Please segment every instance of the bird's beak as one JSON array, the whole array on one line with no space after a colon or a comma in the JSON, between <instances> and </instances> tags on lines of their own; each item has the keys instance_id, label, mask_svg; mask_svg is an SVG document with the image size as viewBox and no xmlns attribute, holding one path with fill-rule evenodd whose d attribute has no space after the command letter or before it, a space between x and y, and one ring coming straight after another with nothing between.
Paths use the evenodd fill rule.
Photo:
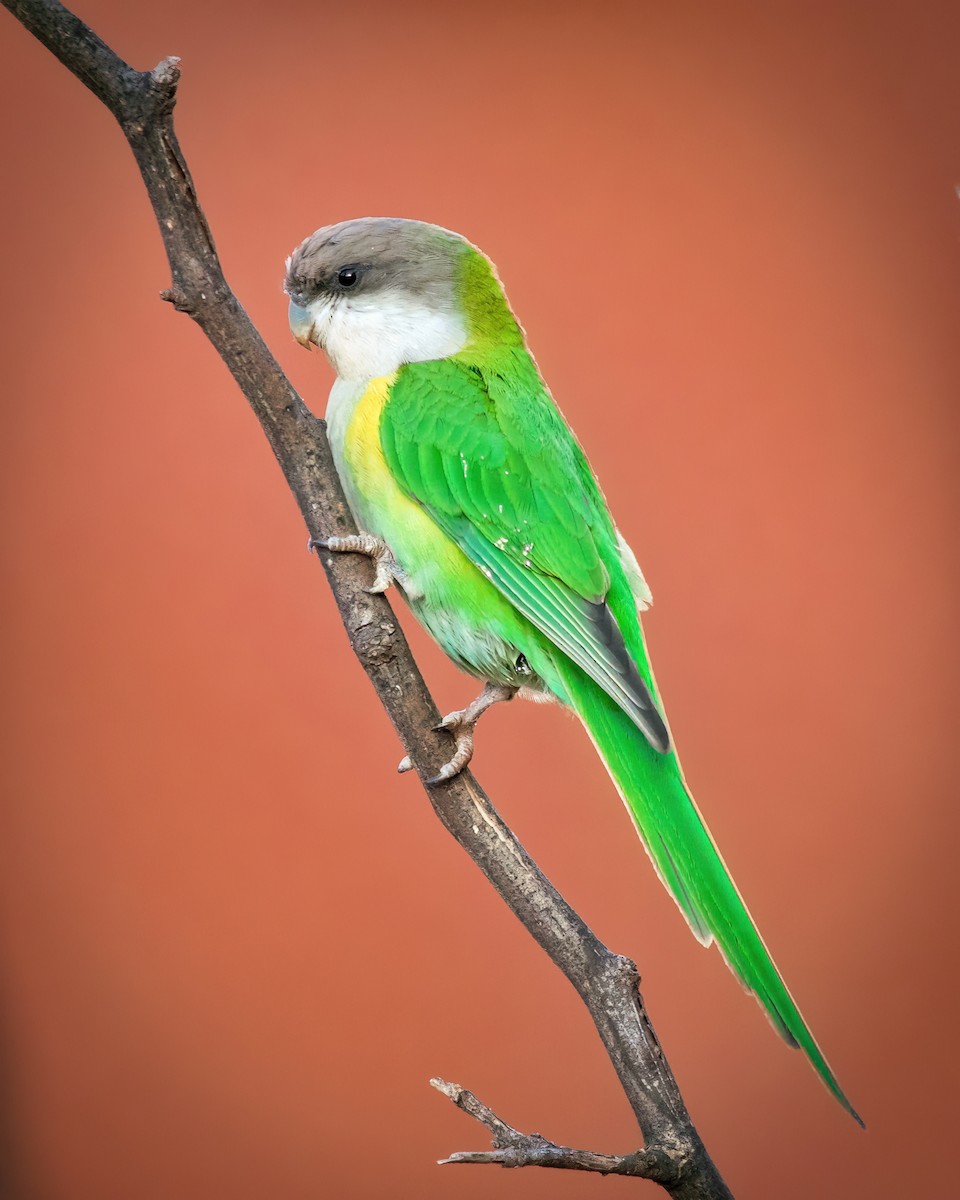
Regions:
<instances>
[{"instance_id":1,"label":"bird's beak","mask_svg":"<svg viewBox=\"0 0 960 1200\"><path fill-rule=\"evenodd\" d=\"M288 313L289 325L294 338L303 346L309 350L312 343L315 343L314 333L315 329L315 323L312 314L306 309L301 307L291 300Z\"/></svg>"}]
</instances>

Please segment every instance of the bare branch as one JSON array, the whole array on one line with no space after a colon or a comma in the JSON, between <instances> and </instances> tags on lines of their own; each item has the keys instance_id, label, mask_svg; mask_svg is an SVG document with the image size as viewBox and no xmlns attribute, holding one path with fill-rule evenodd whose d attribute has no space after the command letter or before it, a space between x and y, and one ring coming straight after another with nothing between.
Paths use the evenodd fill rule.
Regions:
<instances>
[{"instance_id":1,"label":"bare branch","mask_svg":"<svg viewBox=\"0 0 960 1200\"><path fill-rule=\"evenodd\" d=\"M111 109L129 142L151 199L170 265L173 286L163 295L198 324L221 355L258 418L313 538L357 533L334 469L323 422L314 418L297 395L224 279L212 238L174 132L172 116L179 73L176 59L166 58L151 73L133 70L57 0L3 0L5 6ZM515 1139L494 1151L526 1162L637 1175L659 1181L677 1200L720 1200L731 1197L694 1127L639 996L637 967L602 944L535 865L472 776L466 773L426 792L440 820L466 850L519 919L576 988L591 1015L642 1131L646 1149L623 1159L570 1150L512 1130L472 1098L487 1127ZM357 555L320 554L351 644L400 736L410 763L425 783L450 756L450 734L433 732L440 716L386 600L365 590L371 581L371 566ZM593 1163L635 1163L634 1171L582 1165ZM452 1161L507 1161L457 1156Z\"/></svg>"}]
</instances>

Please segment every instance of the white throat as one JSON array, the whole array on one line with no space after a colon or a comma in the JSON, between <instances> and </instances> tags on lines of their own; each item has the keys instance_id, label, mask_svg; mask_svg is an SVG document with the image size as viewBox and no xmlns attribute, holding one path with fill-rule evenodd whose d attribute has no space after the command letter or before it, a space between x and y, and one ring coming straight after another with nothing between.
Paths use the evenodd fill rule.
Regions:
<instances>
[{"instance_id":1,"label":"white throat","mask_svg":"<svg viewBox=\"0 0 960 1200\"><path fill-rule=\"evenodd\" d=\"M316 335L340 380L360 381L390 374L406 363L432 360L446 357L463 349L468 340L468 329L462 315L430 308L405 295L380 295L374 299L339 297L332 299L319 299L307 306L315 321Z\"/></svg>"}]
</instances>

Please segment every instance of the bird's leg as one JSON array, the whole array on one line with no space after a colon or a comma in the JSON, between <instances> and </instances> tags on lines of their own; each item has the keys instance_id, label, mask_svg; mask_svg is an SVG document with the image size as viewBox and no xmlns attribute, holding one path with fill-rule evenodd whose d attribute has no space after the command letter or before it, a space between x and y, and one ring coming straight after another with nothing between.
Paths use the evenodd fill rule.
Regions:
<instances>
[{"instance_id":1,"label":"bird's leg","mask_svg":"<svg viewBox=\"0 0 960 1200\"><path fill-rule=\"evenodd\" d=\"M394 558L386 542L380 538L367 534L359 534L342 537L310 538L308 542L308 551L324 549L330 552L343 553L359 553L371 558L375 566L375 576L373 585L365 590L372 594L385 592L395 581L408 590L408 578Z\"/></svg>"},{"instance_id":2,"label":"bird's leg","mask_svg":"<svg viewBox=\"0 0 960 1200\"><path fill-rule=\"evenodd\" d=\"M480 717L492 706L497 703L512 700L519 689L513 686L487 682L479 696L464 709L452 712L443 717L436 729L447 729L455 738L455 750L451 759L442 766L437 775L426 782L434 784L448 780L463 771L473 756L475 727ZM409 760L404 760L400 768L405 767Z\"/></svg>"}]
</instances>

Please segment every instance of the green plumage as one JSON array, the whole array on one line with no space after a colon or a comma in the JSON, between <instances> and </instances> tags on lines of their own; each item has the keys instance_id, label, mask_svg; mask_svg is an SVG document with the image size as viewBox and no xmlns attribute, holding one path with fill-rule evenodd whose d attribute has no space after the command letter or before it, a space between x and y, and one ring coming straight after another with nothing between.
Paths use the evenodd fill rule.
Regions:
<instances>
[{"instance_id":1,"label":"green plumage","mask_svg":"<svg viewBox=\"0 0 960 1200\"><path fill-rule=\"evenodd\" d=\"M419 502L476 566L521 613L628 711L659 749L668 747L667 730L624 640L625 630L610 614L606 601L610 591L629 593L615 528L584 456L541 381L534 362L523 347L500 347L489 352L456 355L441 361L405 365L398 374L380 422L381 441L388 465L403 489Z\"/></svg>"}]
</instances>

